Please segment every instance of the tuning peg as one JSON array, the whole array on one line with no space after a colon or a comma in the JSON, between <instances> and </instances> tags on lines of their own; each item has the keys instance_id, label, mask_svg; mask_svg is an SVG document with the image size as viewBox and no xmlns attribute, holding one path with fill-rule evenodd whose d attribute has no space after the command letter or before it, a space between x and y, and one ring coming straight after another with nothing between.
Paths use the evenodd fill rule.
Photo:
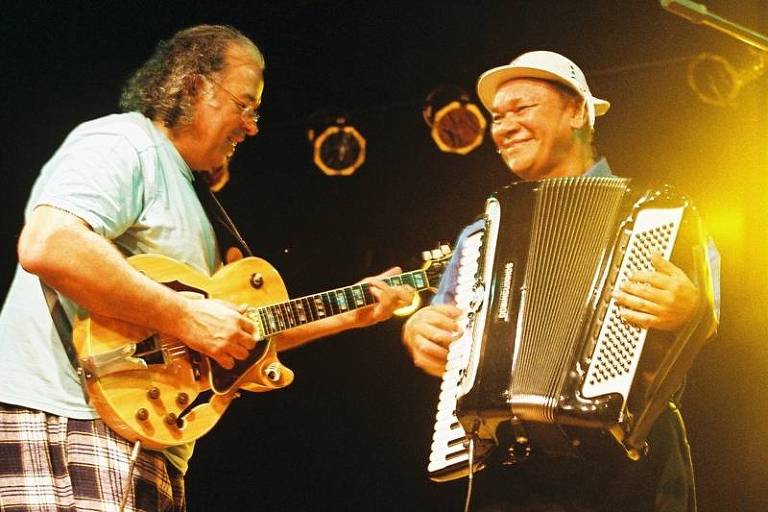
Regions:
<instances>
[{"instance_id":1,"label":"tuning peg","mask_svg":"<svg viewBox=\"0 0 768 512\"><path fill-rule=\"evenodd\" d=\"M423 251L421 254L422 260L425 261L432 259L432 256L431 251Z\"/></svg>"},{"instance_id":2,"label":"tuning peg","mask_svg":"<svg viewBox=\"0 0 768 512\"><path fill-rule=\"evenodd\" d=\"M442 244L439 248L444 256L450 255L451 251L450 245L446 244Z\"/></svg>"}]
</instances>

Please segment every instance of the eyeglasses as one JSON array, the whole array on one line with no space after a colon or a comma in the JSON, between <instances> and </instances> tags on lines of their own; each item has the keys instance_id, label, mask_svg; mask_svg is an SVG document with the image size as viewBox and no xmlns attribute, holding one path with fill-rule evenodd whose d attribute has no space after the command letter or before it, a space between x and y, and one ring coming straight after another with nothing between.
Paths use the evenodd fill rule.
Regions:
<instances>
[{"instance_id":1,"label":"eyeglasses","mask_svg":"<svg viewBox=\"0 0 768 512\"><path fill-rule=\"evenodd\" d=\"M229 95L231 99L240 110L241 117L244 121L253 123L255 126L259 121L260 115L257 111L259 105L249 105L244 102L217 81L209 77L208 78L209 80L220 88Z\"/></svg>"}]
</instances>

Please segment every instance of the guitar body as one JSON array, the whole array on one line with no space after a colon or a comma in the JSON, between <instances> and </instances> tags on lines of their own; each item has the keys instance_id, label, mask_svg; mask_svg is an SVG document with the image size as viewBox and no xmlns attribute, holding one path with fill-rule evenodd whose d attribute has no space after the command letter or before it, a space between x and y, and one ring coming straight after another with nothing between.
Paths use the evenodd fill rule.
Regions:
<instances>
[{"instance_id":1,"label":"guitar body","mask_svg":"<svg viewBox=\"0 0 768 512\"><path fill-rule=\"evenodd\" d=\"M177 340L168 339L140 327L106 317L86 314L78 315L73 326L73 340L83 372L83 380L92 405L106 422L123 437L131 441L140 440L146 447L159 448L185 443L201 437L213 427L241 389L252 391L267 391L287 386L293 381L293 373L278 362L275 345L268 337L259 341L247 360L241 361L231 370L225 370L209 358L192 350ZM288 299L283 281L275 269L263 259L249 257L227 265L209 277L189 266L167 257L147 254L130 257L127 262L152 279L192 298L218 299L238 305L254 306L277 303ZM257 323L257 333L263 333L258 318L250 318Z\"/></svg>"}]
</instances>

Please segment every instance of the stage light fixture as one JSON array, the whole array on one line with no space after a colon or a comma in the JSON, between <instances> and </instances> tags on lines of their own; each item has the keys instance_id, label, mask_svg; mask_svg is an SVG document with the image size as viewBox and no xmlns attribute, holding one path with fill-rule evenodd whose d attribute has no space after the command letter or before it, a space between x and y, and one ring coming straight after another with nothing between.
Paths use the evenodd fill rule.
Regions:
<instances>
[{"instance_id":1,"label":"stage light fixture","mask_svg":"<svg viewBox=\"0 0 768 512\"><path fill-rule=\"evenodd\" d=\"M480 109L474 104L469 101L469 96L461 87L450 85L443 85L430 92L426 99L422 112L424 120L430 128L432 138L440 150L444 152L464 155L475 149L482 143L487 123Z\"/></svg>"},{"instance_id":2,"label":"stage light fixture","mask_svg":"<svg viewBox=\"0 0 768 512\"><path fill-rule=\"evenodd\" d=\"M747 62L741 66L736 66L723 56L706 52L700 53L688 63L687 76L688 85L703 103L720 107L733 107L736 103L737 98L744 86L756 80L765 73L765 53L749 48Z\"/></svg>"},{"instance_id":3,"label":"stage light fixture","mask_svg":"<svg viewBox=\"0 0 768 512\"><path fill-rule=\"evenodd\" d=\"M313 114L310 118L310 126L307 131L308 139L312 145L313 153L313 161L322 172L330 176L350 176L365 162L366 154L366 140L357 128L348 123L348 115L332 115L322 112Z\"/></svg>"}]
</instances>

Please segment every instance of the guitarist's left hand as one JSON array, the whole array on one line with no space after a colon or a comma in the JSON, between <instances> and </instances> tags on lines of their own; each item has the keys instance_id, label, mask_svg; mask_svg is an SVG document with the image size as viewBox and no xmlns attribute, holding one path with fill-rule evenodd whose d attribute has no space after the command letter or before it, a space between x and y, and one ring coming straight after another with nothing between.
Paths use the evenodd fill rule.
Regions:
<instances>
[{"instance_id":1,"label":"guitarist's left hand","mask_svg":"<svg viewBox=\"0 0 768 512\"><path fill-rule=\"evenodd\" d=\"M411 303L416 290L407 285L392 287L386 284L382 279L388 277L397 275L402 273L402 269L398 267L393 267L378 275L366 278L359 282L371 284L370 291L377 301L374 306L349 312L341 316L348 316L354 327L365 327L389 319L393 314L395 310Z\"/></svg>"},{"instance_id":2,"label":"guitarist's left hand","mask_svg":"<svg viewBox=\"0 0 768 512\"><path fill-rule=\"evenodd\" d=\"M390 287L381 279L403 273L399 267L394 267L378 275L366 278L359 282L371 283L370 291L377 301L375 305L344 313L285 331L276 337L279 351L299 346L309 341L341 332L349 329L368 326L390 318L396 309L411 303L415 291L409 286Z\"/></svg>"}]
</instances>

